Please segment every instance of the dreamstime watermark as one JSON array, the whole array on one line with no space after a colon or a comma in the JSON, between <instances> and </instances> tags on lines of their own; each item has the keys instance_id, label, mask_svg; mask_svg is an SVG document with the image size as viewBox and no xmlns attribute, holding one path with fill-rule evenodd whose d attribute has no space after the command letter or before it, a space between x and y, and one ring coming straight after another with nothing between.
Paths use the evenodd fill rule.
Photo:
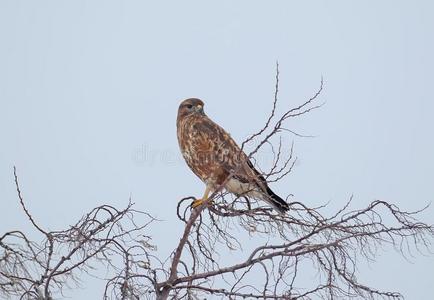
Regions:
<instances>
[{"instance_id":1,"label":"dreamstime watermark","mask_svg":"<svg viewBox=\"0 0 434 300\"><path fill-rule=\"evenodd\" d=\"M151 167L159 165L174 166L185 165L185 160L180 151L179 148L159 148L147 143L143 143L137 146L131 153L131 159L136 166L140 166ZM253 164L262 168L271 168L276 162L277 157L279 156L279 162L281 163L290 158L291 152L291 146L292 142L285 142L282 138L277 145L273 146L269 143L264 143L251 159ZM235 162L244 158L236 155L228 155L227 150L222 148L218 154L211 152L203 152L195 153L193 157L189 157L190 159L204 163L208 163L215 159L219 163L226 163L229 158ZM254 139L246 146L244 151L247 155L261 143L260 139ZM280 148L280 153L278 156L279 148ZM193 154L185 154L189 156Z\"/></svg>"},{"instance_id":2,"label":"dreamstime watermark","mask_svg":"<svg viewBox=\"0 0 434 300\"><path fill-rule=\"evenodd\" d=\"M168 148L164 149L152 147L151 145L144 143L135 148L132 152L132 160L135 165L140 166L145 166L166 165L173 166L178 165L185 162L179 150L175 149Z\"/></svg>"}]
</instances>

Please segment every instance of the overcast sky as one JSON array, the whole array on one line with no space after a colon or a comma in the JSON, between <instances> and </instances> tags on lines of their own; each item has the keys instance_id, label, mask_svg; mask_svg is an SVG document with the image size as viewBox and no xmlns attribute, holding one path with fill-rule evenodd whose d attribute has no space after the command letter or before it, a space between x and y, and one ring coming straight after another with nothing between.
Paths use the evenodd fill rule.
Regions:
<instances>
[{"instance_id":1,"label":"overcast sky","mask_svg":"<svg viewBox=\"0 0 434 300\"><path fill-rule=\"evenodd\" d=\"M387 200L409 210L420 208L434 200L434 117L433 85L434 79L434 5L430 1L153 1L35 1L0 0L0 208L1 212L0 233L8 229L29 230L29 225L19 208L13 183L12 166L17 166L24 195L35 218L49 229L65 228L89 209L103 203L124 207L131 195L138 209L145 210L164 221L151 233L164 256L174 248L182 228L175 215L176 202L183 196L202 194L204 186L179 158L175 123L178 103L189 96L204 99L207 114L226 129L238 142L263 125L273 97L276 59L280 64L280 109L301 103L315 92L323 75L326 87L320 98L326 105L303 119L291 121L291 128L316 138L288 138L288 144L294 139L298 162L292 175L271 187L280 195L294 194L297 200L314 206L329 201L335 210L353 194L360 207L375 199ZM434 257L414 257L411 264L388 249L378 257L377 263L361 267L359 279L376 287L400 291L410 299L429 299L434 293ZM86 290L69 292L70 299L96 299L101 287L84 283ZM434 206L421 215L428 222L434 222Z\"/></svg>"}]
</instances>

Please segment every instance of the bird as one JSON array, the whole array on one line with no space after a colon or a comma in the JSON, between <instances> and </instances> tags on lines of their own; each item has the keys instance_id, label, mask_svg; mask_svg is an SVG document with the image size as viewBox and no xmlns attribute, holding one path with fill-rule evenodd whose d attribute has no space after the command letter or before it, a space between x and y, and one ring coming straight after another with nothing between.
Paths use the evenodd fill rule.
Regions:
<instances>
[{"instance_id":1,"label":"bird","mask_svg":"<svg viewBox=\"0 0 434 300\"><path fill-rule=\"evenodd\" d=\"M207 116L204 111L204 102L197 98L188 98L181 102L178 109L177 120L177 137L181 153L190 169L198 177L205 183L205 191L202 198L194 200L191 207L195 208L203 204L208 198L210 194L217 190L223 183L225 190L237 196L242 196L264 201L280 213L284 213L289 210L289 206L287 202L273 192L268 185L264 177L255 168L247 156L240 148L231 136L221 127Z\"/></svg>"}]
</instances>

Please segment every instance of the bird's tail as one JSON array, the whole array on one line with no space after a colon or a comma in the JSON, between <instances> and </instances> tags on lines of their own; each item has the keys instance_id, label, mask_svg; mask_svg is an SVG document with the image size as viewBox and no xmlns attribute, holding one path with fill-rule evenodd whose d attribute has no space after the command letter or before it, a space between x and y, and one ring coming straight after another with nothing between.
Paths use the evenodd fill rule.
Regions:
<instances>
[{"instance_id":1,"label":"bird's tail","mask_svg":"<svg viewBox=\"0 0 434 300\"><path fill-rule=\"evenodd\" d=\"M281 213L284 213L289 210L289 206L287 202L277 195L267 186L267 191L266 189L267 195L267 199L265 199L272 207Z\"/></svg>"}]
</instances>

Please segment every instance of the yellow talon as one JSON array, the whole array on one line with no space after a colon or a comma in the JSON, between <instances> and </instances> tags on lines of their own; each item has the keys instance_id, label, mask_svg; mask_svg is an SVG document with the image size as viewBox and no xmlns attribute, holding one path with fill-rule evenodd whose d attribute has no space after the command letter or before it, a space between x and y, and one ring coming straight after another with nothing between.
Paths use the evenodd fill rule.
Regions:
<instances>
[{"instance_id":1,"label":"yellow talon","mask_svg":"<svg viewBox=\"0 0 434 300\"><path fill-rule=\"evenodd\" d=\"M209 194L210 191L208 187L207 187L203 196L201 199L197 199L192 202L191 207L194 208L195 208L202 205L208 198Z\"/></svg>"},{"instance_id":2,"label":"yellow talon","mask_svg":"<svg viewBox=\"0 0 434 300\"><path fill-rule=\"evenodd\" d=\"M197 199L193 201L191 205L192 208L195 208L203 204L205 200L203 199Z\"/></svg>"}]
</instances>

